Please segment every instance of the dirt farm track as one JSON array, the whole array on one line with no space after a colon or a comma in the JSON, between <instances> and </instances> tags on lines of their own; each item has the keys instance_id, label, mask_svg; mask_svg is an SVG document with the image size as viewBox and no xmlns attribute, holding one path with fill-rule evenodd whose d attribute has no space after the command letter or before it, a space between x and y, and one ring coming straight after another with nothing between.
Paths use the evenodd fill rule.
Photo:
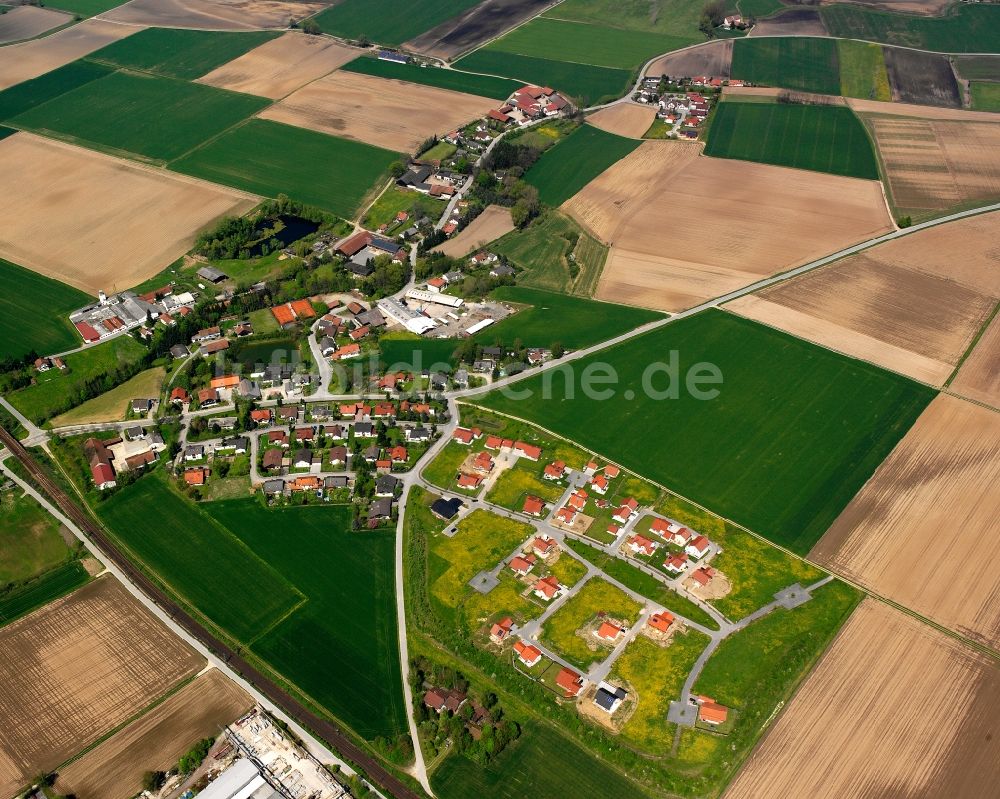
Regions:
<instances>
[{"instance_id":1,"label":"dirt farm track","mask_svg":"<svg viewBox=\"0 0 1000 799\"><path fill-rule=\"evenodd\" d=\"M133 599L118 581L106 575L73 593L0 630L0 732L0 795L9 796L42 770L50 770L111 729L133 716L177 683L201 670L205 660L183 643Z\"/></svg>"}]
</instances>

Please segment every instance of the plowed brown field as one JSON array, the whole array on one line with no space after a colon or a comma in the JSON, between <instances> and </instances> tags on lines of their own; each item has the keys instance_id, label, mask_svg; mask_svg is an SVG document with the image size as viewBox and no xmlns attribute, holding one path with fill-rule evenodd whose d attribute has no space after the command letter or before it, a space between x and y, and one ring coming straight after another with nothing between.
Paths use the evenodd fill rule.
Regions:
<instances>
[{"instance_id":1,"label":"plowed brown field","mask_svg":"<svg viewBox=\"0 0 1000 799\"><path fill-rule=\"evenodd\" d=\"M890 226L879 183L741 161L699 157L699 148L683 143L649 141L610 168L563 205L564 209L612 248L595 296L602 299L675 312L887 231Z\"/></svg>"},{"instance_id":2,"label":"plowed brown field","mask_svg":"<svg viewBox=\"0 0 1000 799\"><path fill-rule=\"evenodd\" d=\"M0 48L0 90L36 77L87 55L113 42L137 32L143 28L118 25L94 19L90 19L43 38Z\"/></svg>"},{"instance_id":3,"label":"plowed brown field","mask_svg":"<svg viewBox=\"0 0 1000 799\"><path fill-rule=\"evenodd\" d=\"M624 137L641 138L651 125L655 117L655 111L653 107L626 103L621 103L601 110L587 118L587 122L599 128Z\"/></svg>"},{"instance_id":4,"label":"plowed brown field","mask_svg":"<svg viewBox=\"0 0 1000 799\"><path fill-rule=\"evenodd\" d=\"M14 42L35 37L51 29L71 22L73 17L66 13L29 5L15 6L0 16L0 43Z\"/></svg>"},{"instance_id":5,"label":"plowed brown field","mask_svg":"<svg viewBox=\"0 0 1000 799\"><path fill-rule=\"evenodd\" d=\"M653 62L644 74L657 77L664 75L679 77L687 77L704 76L729 78L732 57L733 39L719 40L666 55Z\"/></svg>"},{"instance_id":6,"label":"plowed brown field","mask_svg":"<svg viewBox=\"0 0 1000 799\"><path fill-rule=\"evenodd\" d=\"M345 72L335 72L304 87L259 115L263 118L357 140L400 152L412 152L430 135L446 133L477 118L499 105L498 100L395 80Z\"/></svg>"},{"instance_id":7,"label":"plowed brown field","mask_svg":"<svg viewBox=\"0 0 1000 799\"><path fill-rule=\"evenodd\" d=\"M129 288L156 274L190 249L196 234L223 216L243 213L257 202L251 195L21 132L0 141L0 184L17 187L17 191L0 192L0 257L96 295L99 289L112 290Z\"/></svg>"},{"instance_id":8,"label":"plowed brown field","mask_svg":"<svg viewBox=\"0 0 1000 799\"><path fill-rule=\"evenodd\" d=\"M94 581L75 592L0 630L0 777L0 795L9 796L41 771L48 771L143 709L174 685L198 672L205 662L131 597L119 582L109 576Z\"/></svg>"},{"instance_id":9,"label":"plowed brown field","mask_svg":"<svg viewBox=\"0 0 1000 799\"><path fill-rule=\"evenodd\" d=\"M1000 409L1000 313L992 321L963 364L949 387L951 391Z\"/></svg>"},{"instance_id":10,"label":"plowed brown field","mask_svg":"<svg viewBox=\"0 0 1000 799\"><path fill-rule=\"evenodd\" d=\"M927 625L870 598L858 607L821 661L726 792L725 799L772 799L797 797L836 797L840 799L903 799L907 797L984 797L994 795L1000 772L1000 735L996 735L996 714L1000 708L1000 684L995 663Z\"/></svg>"},{"instance_id":11,"label":"plowed brown field","mask_svg":"<svg viewBox=\"0 0 1000 799\"><path fill-rule=\"evenodd\" d=\"M290 19L301 20L328 6L330 2L306 2L302 0L132 0L100 16L106 19L120 23L167 27L219 30L248 30L278 28L287 28Z\"/></svg>"},{"instance_id":12,"label":"plowed brown field","mask_svg":"<svg viewBox=\"0 0 1000 799\"><path fill-rule=\"evenodd\" d=\"M1000 516L1000 413L949 395L939 395L813 549L811 556L819 562L889 598L967 636L996 648L1000 642L1000 538L995 527Z\"/></svg>"},{"instance_id":13,"label":"plowed brown field","mask_svg":"<svg viewBox=\"0 0 1000 799\"><path fill-rule=\"evenodd\" d=\"M339 43L331 39L290 32L283 36L273 39L207 74L196 81L218 87L279 100L306 84L330 72L356 57L363 51Z\"/></svg>"},{"instance_id":14,"label":"plowed brown field","mask_svg":"<svg viewBox=\"0 0 1000 799\"><path fill-rule=\"evenodd\" d=\"M726 309L826 346L937 386L944 384L1000 299L1000 212L938 226L888 243L727 304Z\"/></svg>"},{"instance_id":15,"label":"plowed brown field","mask_svg":"<svg viewBox=\"0 0 1000 799\"><path fill-rule=\"evenodd\" d=\"M481 245L491 242L512 231L514 227L509 208L495 205L490 205L465 228L452 238L433 249L451 257L462 257Z\"/></svg>"},{"instance_id":16,"label":"plowed brown field","mask_svg":"<svg viewBox=\"0 0 1000 799\"><path fill-rule=\"evenodd\" d=\"M253 706L252 698L217 669L212 669L82 757L60 771L56 788L61 793L105 799L129 799L141 791L143 773L148 770L169 770L194 742L204 737L217 736L223 728L237 719Z\"/></svg>"}]
</instances>

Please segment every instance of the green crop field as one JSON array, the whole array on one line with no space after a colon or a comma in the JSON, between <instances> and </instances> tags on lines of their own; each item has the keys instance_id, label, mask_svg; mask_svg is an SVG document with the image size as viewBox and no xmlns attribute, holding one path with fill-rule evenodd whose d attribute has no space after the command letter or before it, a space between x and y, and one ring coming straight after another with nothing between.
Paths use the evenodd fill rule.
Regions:
<instances>
[{"instance_id":1,"label":"green crop field","mask_svg":"<svg viewBox=\"0 0 1000 799\"><path fill-rule=\"evenodd\" d=\"M851 38L947 53L1000 53L1000 6L987 4L967 4L957 3L942 17L917 16L899 13L888 13L852 4L838 4L821 8L820 12L831 37Z\"/></svg>"},{"instance_id":2,"label":"green crop field","mask_svg":"<svg viewBox=\"0 0 1000 799\"><path fill-rule=\"evenodd\" d=\"M491 295L494 299L531 306L477 334L476 340L484 344L491 344L498 340L510 346L519 337L526 346L547 347L556 341L569 349L582 349L663 317L662 313L519 286L504 286L494 290Z\"/></svg>"},{"instance_id":3,"label":"green crop field","mask_svg":"<svg viewBox=\"0 0 1000 799\"><path fill-rule=\"evenodd\" d=\"M751 16L757 19L766 17L788 8L781 0L738 0L738 5L740 13L745 16Z\"/></svg>"},{"instance_id":4,"label":"green crop field","mask_svg":"<svg viewBox=\"0 0 1000 799\"><path fill-rule=\"evenodd\" d=\"M122 5L125 0L57 0L57 2L52 3L51 7L61 10L67 11L85 17L89 17L102 13L118 6Z\"/></svg>"},{"instance_id":5,"label":"green crop field","mask_svg":"<svg viewBox=\"0 0 1000 799\"><path fill-rule=\"evenodd\" d=\"M489 797L493 799L521 799L526 796L551 797L571 797L575 799L645 799L648 795L618 771L609 766L551 727L535 723L526 725L520 738L486 766L479 765L458 753L449 755L432 774L432 784L435 794L443 799L468 799L472 797Z\"/></svg>"},{"instance_id":6,"label":"green crop field","mask_svg":"<svg viewBox=\"0 0 1000 799\"><path fill-rule=\"evenodd\" d=\"M394 576L394 532L352 532L350 506L300 507L269 510L252 498L211 503L209 513L304 594L307 602L257 640L252 649L305 693L369 741L380 735L394 738L406 729L397 635Z\"/></svg>"},{"instance_id":7,"label":"green crop field","mask_svg":"<svg viewBox=\"0 0 1000 799\"><path fill-rule=\"evenodd\" d=\"M524 84L518 81L452 69L444 69L418 66L414 64L401 64L366 56L362 56L344 65L341 70L391 79L395 79L502 100L506 99Z\"/></svg>"},{"instance_id":8,"label":"green crop field","mask_svg":"<svg viewBox=\"0 0 1000 799\"><path fill-rule=\"evenodd\" d=\"M808 552L934 396L934 391L909 380L722 311L712 309L580 360L553 375L530 377L517 386L527 400L487 394L481 404L528 419L643 474L677 492L800 553ZM566 399L567 373L579 375L592 363L608 364L619 378L616 387L602 398L584 396L574 380L575 398ZM714 364L724 383L701 386L720 393L713 399L700 399L684 387L697 365ZM677 359L676 378L651 366ZM643 386L644 373L650 389L660 392L661 400L651 396ZM615 424L593 423L613 413ZM651 459L649 452L670 453L669 457ZM665 392L672 384L677 396Z\"/></svg>"},{"instance_id":9,"label":"green crop field","mask_svg":"<svg viewBox=\"0 0 1000 799\"><path fill-rule=\"evenodd\" d=\"M704 38L672 37L657 33L623 29L607 26L539 17L517 28L489 45L487 49L527 56L550 58L554 60L629 70L637 69L654 56L689 45Z\"/></svg>"},{"instance_id":10,"label":"green crop field","mask_svg":"<svg viewBox=\"0 0 1000 799\"><path fill-rule=\"evenodd\" d=\"M1000 111L1000 83L975 81L970 84L972 107L975 110L996 112Z\"/></svg>"},{"instance_id":11,"label":"green crop field","mask_svg":"<svg viewBox=\"0 0 1000 799\"><path fill-rule=\"evenodd\" d=\"M985 55L983 56L960 56L954 59L955 66L960 76L966 80L1000 82L1000 56L994 55Z\"/></svg>"},{"instance_id":12,"label":"green crop field","mask_svg":"<svg viewBox=\"0 0 1000 799\"><path fill-rule=\"evenodd\" d=\"M43 355L69 350L81 343L78 333L69 322L67 314L91 301L91 297L72 287L0 259L0 278L5 290L0 296L0 356L19 356L31 350Z\"/></svg>"},{"instance_id":13,"label":"green crop field","mask_svg":"<svg viewBox=\"0 0 1000 799\"><path fill-rule=\"evenodd\" d=\"M263 108L269 101L259 98L175 79L120 71L87 83L19 115L11 121L17 126L55 134L72 141L131 153L163 161L176 158Z\"/></svg>"},{"instance_id":14,"label":"green crop field","mask_svg":"<svg viewBox=\"0 0 1000 799\"><path fill-rule=\"evenodd\" d=\"M379 44L399 45L476 5L481 0L380 0L376 11L369 0L344 0L313 18L324 32L349 39L360 39L364 37Z\"/></svg>"},{"instance_id":15,"label":"green crop field","mask_svg":"<svg viewBox=\"0 0 1000 799\"><path fill-rule=\"evenodd\" d=\"M396 153L369 145L267 120L253 119L216 139L172 164L171 169L270 197L283 193L302 202L319 207L346 218L352 218L365 195L385 173L390 163L400 157Z\"/></svg>"},{"instance_id":16,"label":"green crop field","mask_svg":"<svg viewBox=\"0 0 1000 799\"><path fill-rule=\"evenodd\" d=\"M60 524L32 498L23 496L16 490L0 494L0 590L10 583L24 581L62 564L71 557L71 552L59 531Z\"/></svg>"},{"instance_id":17,"label":"green crop field","mask_svg":"<svg viewBox=\"0 0 1000 799\"><path fill-rule=\"evenodd\" d=\"M649 31L689 39L688 43L703 41L705 36L697 29L704 5L687 0L612 0L565 0L544 13L543 17L550 18L587 22L607 28L613 27L639 31Z\"/></svg>"},{"instance_id":18,"label":"green crop field","mask_svg":"<svg viewBox=\"0 0 1000 799\"><path fill-rule=\"evenodd\" d=\"M744 38L734 42L731 70L732 77L759 84L803 91L840 95L840 76L837 41L827 38L805 37L772 37L768 38Z\"/></svg>"},{"instance_id":19,"label":"green crop field","mask_svg":"<svg viewBox=\"0 0 1000 799\"><path fill-rule=\"evenodd\" d=\"M563 93L580 106L587 106L622 96L631 87L632 75L629 70L573 63L546 58L524 56L492 49L488 47L476 51L456 61L455 66L461 69L505 76L529 83L551 87Z\"/></svg>"},{"instance_id":20,"label":"green crop field","mask_svg":"<svg viewBox=\"0 0 1000 799\"><path fill-rule=\"evenodd\" d=\"M716 111L705 153L710 156L739 159L824 172L832 174L871 179L879 179L878 165L872 144L864 127L851 109L844 106L793 105L789 104L728 102L720 104Z\"/></svg>"},{"instance_id":21,"label":"green crop field","mask_svg":"<svg viewBox=\"0 0 1000 799\"><path fill-rule=\"evenodd\" d=\"M891 91L882 48L878 45L850 40L837 40L840 68L841 94L847 97L885 101L891 101Z\"/></svg>"},{"instance_id":22,"label":"green crop field","mask_svg":"<svg viewBox=\"0 0 1000 799\"><path fill-rule=\"evenodd\" d=\"M58 598L83 585L89 579L87 571L78 560L74 560L47 572L36 579L0 594L0 626L7 624Z\"/></svg>"},{"instance_id":23,"label":"green crop field","mask_svg":"<svg viewBox=\"0 0 1000 799\"><path fill-rule=\"evenodd\" d=\"M553 206L559 206L575 194L614 163L628 155L640 145L640 141L622 137L585 124L575 130L544 153L527 172L524 179L538 189L541 202Z\"/></svg>"},{"instance_id":24,"label":"green crop field","mask_svg":"<svg viewBox=\"0 0 1000 799\"><path fill-rule=\"evenodd\" d=\"M111 44L89 55L90 59L109 63L124 68L154 73L162 76L193 80L203 76L220 66L280 35L276 32L228 32L191 30L168 28L148 28Z\"/></svg>"},{"instance_id":25,"label":"green crop field","mask_svg":"<svg viewBox=\"0 0 1000 799\"><path fill-rule=\"evenodd\" d=\"M425 368L434 370L436 365L450 365L455 362L454 353L457 347L457 341L446 339L428 339L420 337L391 334L379 340L382 362L386 369L391 371L402 370L418 372Z\"/></svg>"},{"instance_id":26,"label":"green crop field","mask_svg":"<svg viewBox=\"0 0 1000 799\"><path fill-rule=\"evenodd\" d=\"M174 593L240 642L250 643L302 602L304 597L282 575L206 513L177 494L156 473L121 491L97 507L99 516L117 539L149 570ZM150 508L156 509L154 524L150 519Z\"/></svg>"},{"instance_id":27,"label":"green crop field","mask_svg":"<svg viewBox=\"0 0 1000 799\"><path fill-rule=\"evenodd\" d=\"M105 76L114 71L114 67L83 60L72 62L33 79L16 84L0 93L0 119L6 120L92 81Z\"/></svg>"}]
</instances>

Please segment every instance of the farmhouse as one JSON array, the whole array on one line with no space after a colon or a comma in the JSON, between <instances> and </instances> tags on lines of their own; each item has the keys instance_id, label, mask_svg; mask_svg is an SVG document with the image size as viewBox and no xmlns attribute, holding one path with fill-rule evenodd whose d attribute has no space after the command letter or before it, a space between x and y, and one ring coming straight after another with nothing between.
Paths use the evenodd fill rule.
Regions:
<instances>
[{"instance_id":1,"label":"farmhouse","mask_svg":"<svg viewBox=\"0 0 1000 799\"><path fill-rule=\"evenodd\" d=\"M108 488L114 488L117 484L115 478L115 473L111 463L112 455L102 442L97 439L92 438L84 441L84 452L87 457L91 470L91 474L96 488L102 491Z\"/></svg>"},{"instance_id":2,"label":"farmhouse","mask_svg":"<svg viewBox=\"0 0 1000 799\"><path fill-rule=\"evenodd\" d=\"M526 666L530 668L537 664L541 659L542 655L539 649L522 641L517 641L514 645L514 650L518 656L518 659Z\"/></svg>"}]
</instances>

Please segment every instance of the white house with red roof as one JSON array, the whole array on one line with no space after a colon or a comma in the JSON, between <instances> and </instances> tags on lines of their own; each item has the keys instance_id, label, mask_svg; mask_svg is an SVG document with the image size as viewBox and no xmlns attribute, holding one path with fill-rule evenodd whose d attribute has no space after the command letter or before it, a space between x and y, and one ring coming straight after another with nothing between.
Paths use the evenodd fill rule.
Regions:
<instances>
[{"instance_id":1,"label":"white house with red roof","mask_svg":"<svg viewBox=\"0 0 1000 799\"><path fill-rule=\"evenodd\" d=\"M510 617L506 617L499 622L492 625L490 634L490 638L493 643L500 644L509 636L513 625L513 621Z\"/></svg>"},{"instance_id":2,"label":"white house with red roof","mask_svg":"<svg viewBox=\"0 0 1000 799\"><path fill-rule=\"evenodd\" d=\"M536 596L545 601L550 601L556 598L564 589L553 574L538 580L533 587L533 591Z\"/></svg>"},{"instance_id":3,"label":"white house with red roof","mask_svg":"<svg viewBox=\"0 0 1000 799\"><path fill-rule=\"evenodd\" d=\"M545 466L543 473L543 478L549 480L558 480L562 479L568 470L566 463L560 460L557 460Z\"/></svg>"},{"instance_id":4,"label":"white house with red roof","mask_svg":"<svg viewBox=\"0 0 1000 799\"><path fill-rule=\"evenodd\" d=\"M686 553L671 554L664 562L664 568L669 572L676 574L682 574L688 567L688 557Z\"/></svg>"},{"instance_id":5,"label":"white house with red roof","mask_svg":"<svg viewBox=\"0 0 1000 799\"><path fill-rule=\"evenodd\" d=\"M536 562L536 556L532 554L521 556L515 556L510 562L509 567L517 576L525 576L532 571Z\"/></svg>"},{"instance_id":6,"label":"white house with red roof","mask_svg":"<svg viewBox=\"0 0 1000 799\"><path fill-rule=\"evenodd\" d=\"M627 545L633 554L648 556L654 555L660 544L640 534L636 534L627 540Z\"/></svg>"},{"instance_id":7,"label":"white house with red roof","mask_svg":"<svg viewBox=\"0 0 1000 799\"><path fill-rule=\"evenodd\" d=\"M558 543L552 538L546 534L534 538L531 545L534 553L538 556L543 558L558 550Z\"/></svg>"},{"instance_id":8,"label":"white house with red roof","mask_svg":"<svg viewBox=\"0 0 1000 799\"><path fill-rule=\"evenodd\" d=\"M514 650L518 656L519 660L526 666L530 668L537 664L540 660L542 656L541 650L529 644L526 644L522 641L517 641L514 645Z\"/></svg>"},{"instance_id":9,"label":"white house with red roof","mask_svg":"<svg viewBox=\"0 0 1000 799\"><path fill-rule=\"evenodd\" d=\"M688 543L685 548L685 552L694 558L699 559L703 557L710 551L711 543L705 536L699 535Z\"/></svg>"}]
</instances>

